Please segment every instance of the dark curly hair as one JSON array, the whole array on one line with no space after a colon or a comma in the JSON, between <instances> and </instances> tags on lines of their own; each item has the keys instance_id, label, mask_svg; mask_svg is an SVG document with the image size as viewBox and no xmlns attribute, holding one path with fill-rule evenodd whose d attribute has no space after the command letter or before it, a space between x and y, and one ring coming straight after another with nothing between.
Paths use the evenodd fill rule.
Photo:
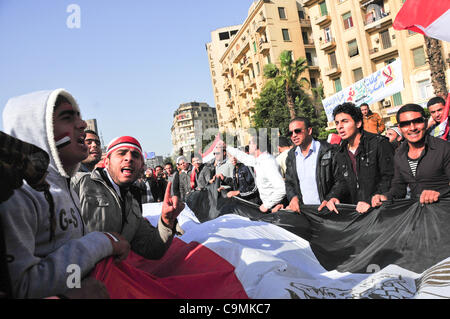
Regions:
<instances>
[{"instance_id":1,"label":"dark curly hair","mask_svg":"<svg viewBox=\"0 0 450 319\"><path fill-rule=\"evenodd\" d=\"M355 104L348 102L337 106L333 111L333 118L335 118L337 114L344 113L350 115L355 122L356 123L361 122L361 126L358 130L362 131L364 126L362 113L359 107L358 108Z\"/></svg>"}]
</instances>

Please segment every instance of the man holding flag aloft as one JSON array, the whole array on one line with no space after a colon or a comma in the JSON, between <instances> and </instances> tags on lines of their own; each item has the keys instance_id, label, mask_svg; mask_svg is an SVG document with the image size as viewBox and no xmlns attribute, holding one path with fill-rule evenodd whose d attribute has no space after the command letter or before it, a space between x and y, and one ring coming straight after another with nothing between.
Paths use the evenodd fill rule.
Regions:
<instances>
[{"instance_id":1,"label":"man holding flag aloft","mask_svg":"<svg viewBox=\"0 0 450 319\"><path fill-rule=\"evenodd\" d=\"M430 135L440 138L444 140L449 141L449 127L450 123L449 118L449 112L450 100L446 103L443 98L438 96L438 97L431 98L427 104L427 107L429 111L431 116L428 123L429 128L428 131Z\"/></svg>"}]
</instances>

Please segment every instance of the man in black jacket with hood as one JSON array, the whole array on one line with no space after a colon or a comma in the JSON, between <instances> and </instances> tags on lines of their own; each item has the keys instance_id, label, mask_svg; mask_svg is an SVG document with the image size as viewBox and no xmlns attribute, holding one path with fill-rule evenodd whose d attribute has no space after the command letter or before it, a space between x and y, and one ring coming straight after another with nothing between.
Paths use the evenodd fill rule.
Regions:
<instances>
[{"instance_id":1,"label":"man in black jacket with hood","mask_svg":"<svg viewBox=\"0 0 450 319\"><path fill-rule=\"evenodd\" d=\"M363 119L361 111L352 103L345 103L336 107L333 112L333 116L336 124L336 128L343 141L337 151L335 157L339 170L339 180L333 187L329 195L331 199L320 206L319 211L326 205L329 210L338 213L335 204L344 203L353 204L357 205L356 211L360 213L366 213L371 207L371 200L373 195L388 192L394 173L394 167L393 162L394 152L393 148L386 137L381 136L370 133L363 130Z\"/></svg>"}]
</instances>

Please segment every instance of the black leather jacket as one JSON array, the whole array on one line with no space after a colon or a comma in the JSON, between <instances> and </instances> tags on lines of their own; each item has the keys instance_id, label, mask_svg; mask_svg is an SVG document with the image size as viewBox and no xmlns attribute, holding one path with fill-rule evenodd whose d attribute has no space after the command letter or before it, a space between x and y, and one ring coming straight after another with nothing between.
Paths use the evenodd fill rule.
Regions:
<instances>
[{"instance_id":1,"label":"black leather jacket","mask_svg":"<svg viewBox=\"0 0 450 319\"><path fill-rule=\"evenodd\" d=\"M336 153L335 160L338 166L338 180L333 187L329 195L328 199L334 197L339 199L341 203L356 204L360 201L371 203L371 197L376 194L383 194L389 190L394 173L394 149L386 137L374 134L364 131L362 134L359 147L356 154L356 169L357 175L355 175L350 158L348 154L347 142L343 140Z\"/></svg>"},{"instance_id":2,"label":"black leather jacket","mask_svg":"<svg viewBox=\"0 0 450 319\"><path fill-rule=\"evenodd\" d=\"M322 201L328 198L328 194L335 182L337 171L338 173L337 167L333 159L336 149L334 146L324 141L320 141L320 146L316 171L316 181L320 200ZM287 200L290 202L296 195L299 199L300 203L304 204L297 172L296 160L296 156L295 154L296 148L294 148L289 151L286 161L286 173L285 180Z\"/></svg>"}]
</instances>

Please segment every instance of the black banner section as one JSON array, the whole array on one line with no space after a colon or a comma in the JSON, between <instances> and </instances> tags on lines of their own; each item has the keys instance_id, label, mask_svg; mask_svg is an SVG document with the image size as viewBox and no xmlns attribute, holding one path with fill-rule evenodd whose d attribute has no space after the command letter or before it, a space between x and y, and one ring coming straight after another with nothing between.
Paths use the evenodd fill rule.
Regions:
<instances>
[{"instance_id":1,"label":"black banner section","mask_svg":"<svg viewBox=\"0 0 450 319\"><path fill-rule=\"evenodd\" d=\"M297 235L310 242L311 248L322 266L328 270L336 269L341 272L368 273L368 267L381 269L388 265L393 264L417 273L421 272L450 256L450 198L441 199L436 203L428 205L422 205L416 200L400 200L384 204L380 208L371 210L365 214L357 213L354 205L338 205L339 214L330 212L325 208L322 213L317 211L318 206L307 205L301 206L301 214L285 210L275 213L263 214L255 204L236 198L227 198L225 192L219 193L214 185L210 185L207 189L190 193L186 200L187 205L196 215L200 222L205 222L227 214L236 214L257 221L263 221L277 225Z\"/></svg>"}]
</instances>

